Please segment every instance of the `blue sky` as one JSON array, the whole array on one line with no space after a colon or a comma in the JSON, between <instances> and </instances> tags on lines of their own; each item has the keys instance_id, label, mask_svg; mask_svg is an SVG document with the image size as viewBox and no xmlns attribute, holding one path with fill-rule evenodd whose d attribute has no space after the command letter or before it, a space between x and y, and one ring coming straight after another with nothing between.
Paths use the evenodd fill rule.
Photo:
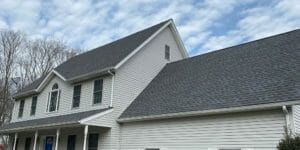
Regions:
<instances>
[{"instance_id":1,"label":"blue sky","mask_svg":"<svg viewBox=\"0 0 300 150\"><path fill-rule=\"evenodd\" d=\"M83 0L49 0L45 1L31 0L0 0L0 29L9 29L20 30L24 32L31 38L45 38L49 37L62 39L71 47L87 50L97 47L142 29L170 18L173 18L181 36L190 55L196 55L223 48L241 43L300 28L300 0L117 0L101 1L95 0L91 1Z\"/></svg>"}]
</instances>

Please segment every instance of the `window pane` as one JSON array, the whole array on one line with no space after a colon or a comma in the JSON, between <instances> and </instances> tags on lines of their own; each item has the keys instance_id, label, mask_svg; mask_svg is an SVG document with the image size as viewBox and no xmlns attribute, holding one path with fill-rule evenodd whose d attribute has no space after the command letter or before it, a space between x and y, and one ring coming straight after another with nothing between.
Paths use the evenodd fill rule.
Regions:
<instances>
[{"instance_id":1,"label":"window pane","mask_svg":"<svg viewBox=\"0 0 300 150\"><path fill-rule=\"evenodd\" d=\"M81 85L76 85L75 87L74 85L73 98L73 107L79 107L80 103L81 88Z\"/></svg>"},{"instance_id":2,"label":"window pane","mask_svg":"<svg viewBox=\"0 0 300 150\"><path fill-rule=\"evenodd\" d=\"M102 99L102 92L103 91L94 93L94 104L96 104L101 103Z\"/></svg>"},{"instance_id":3,"label":"window pane","mask_svg":"<svg viewBox=\"0 0 300 150\"><path fill-rule=\"evenodd\" d=\"M33 96L32 99L31 110L30 115L35 115L37 102L37 96Z\"/></svg>"},{"instance_id":4,"label":"window pane","mask_svg":"<svg viewBox=\"0 0 300 150\"><path fill-rule=\"evenodd\" d=\"M58 91L55 91L51 93L50 105L49 109L50 113L51 111L55 111L56 109L57 103Z\"/></svg>"},{"instance_id":5,"label":"window pane","mask_svg":"<svg viewBox=\"0 0 300 150\"><path fill-rule=\"evenodd\" d=\"M97 134L90 134L89 137L88 146L88 150L97 150L98 148L98 143L99 135Z\"/></svg>"},{"instance_id":6,"label":"window pane","mask_svg":"<svg viewBox=\"0 0 300 150\"><path fill-rule=\"evenodd\" d=\"M75 150L76 140L76 135L69 135L68 137L67 150Z\"/></svg>"},{"instance_id":7,"label":"window pane","mask_svg":"<svg viewBox=\"0 0 300 150\"><path fill-rule=\"evenodd\" d=\"M19 111L18 117L22 117L23 115L24 108L25 100L21 100L20 102Z\"/></svg>"},{"instance_id":8,"label":"window pane","mask_svg":"<svg viewBox=\"0 0 300 150\"><path fill-rule=\"evenodd\" d=\"M98 91L102 91L103 80L95 80L94 83L94 92Z\"/></svg>"},{"instance_id":9,"label":"window pane","mask_svg":"<svg viewBox=\"0 0 300 150\"><path fill-rule=\"evenodd\" d=\"M52 86L52 90L58 89L58 84L56 83Z\"/></svg>"},{"instance_id":10,"label":"window pane","mask_svg":"<svg viewBox=\"0 0 300 150\"><path fill-rule=\"evenodd\" d=\"M25 143L25 150L30 150L31 142L31 138L26 138Z\"/></svg>"},{"instance_id":11,"label":"window pane","mask_svg":"<svg viewBox=\"0 0 300 150\"><path fill-rule=\"evenodd\" d=\"M94 88L93 103L96 104L101 103L102 97L103 82L103 80L95 80L94 83Z\"/></svg>"}]
</instances>

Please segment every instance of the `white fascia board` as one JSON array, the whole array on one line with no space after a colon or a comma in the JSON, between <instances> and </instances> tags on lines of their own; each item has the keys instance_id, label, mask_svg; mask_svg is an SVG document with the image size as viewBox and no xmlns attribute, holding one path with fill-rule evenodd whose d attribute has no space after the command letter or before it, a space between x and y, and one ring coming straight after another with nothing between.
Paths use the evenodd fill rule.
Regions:
<instances>
[{"instance_id":1,"label":"white fascia board","mask_svg":"<svg viewBox=\"0 0 300 150\"><path fill-rule=\"evenodd\" d=\"M79 126L78 122L65 122L63 123L55 123L43 125L38 125L23 127L16 128L4 130L2 131L0 131L0 133L6 134L5 133L15 132L28 131L34 130L49 129L55 129L59 126L60 127L72 127Z\"/></svg>"},{"instance_id":2,"label":"white fascia board","mask_svg":"<svg viewBox=\"0 0 300 150\"><path fill-rule=\"evenodd\" d=\"M53 70L53 73L59 77L64 81L67 81L64 77L55 70Z\"/></svg>"},{"instance_id":3,"label":"white fascia board","mask_svg":"<svg viewBox=\"0 0 300 150\"><path fill-rule=\"evenodd\" d=\"M172 20L169 21L158 30L153 34L145 41L133 51L121 61L115 66L116 71L119 68L125 63L132 57L137 53L146 45L153 39L162 31L172 23Z\"/></svg>"},{"instance_id":4,"label":"white fascia board","mask_svg":"<svg viewBox=\"0 0 300 150\"><path fill-rule=\"evenodd\" d=\"M40 84L36 90L35 88L35 92L40 92L43 88L50 80L54 75L58 76L60 78L64 81L66 81L66 79L56 71L54 70L53 70L49 73L48 74L45 78Z\"/></svg>"},{"instance_id":5,"label":"white fascia board","mask_svg":"<svg viewBox=\"0 0 300 150\"><path fill-rule=\"evenodd\" d=\"M81 121L77 121L81 124L84 124L89 121L97 118L105 115L109 113L113 112L113 109L108 109L110 110L107 110L103 112L101 112L99 113L88 117L80 120Z\"/></svg>"},{"instance_id":6,"label":"white fascia board","mask_svg":"<svg viewBox=\"0 0 300 150\"><path fill-rule=\"evenodd\" d=\"M175 37L175 40L179 46L181 52L184 57L184 58L188 58L189 56L187 51L182 40L182 38L181 38L179 33L173 20L171 20L170 28L172 32L174 37Z\"/></svg>"},{"instance_id":7,"label":"white fascia board","mask_svg":"<svg viewBox=\"0 0 300 150\"><path fill-rule=\"evenodd\" d=\"M121 119L116 120L121 123L132 122L138 121L155 120L160 119L177 118L195 116L202 116L209 115L222 114L239 112L254 111L263 110L267 110L271 109L280 108L281 109L283 105L290 106L300 104L300 100L296 101L286 102L275 103L256 105L246 106L227 108L217 109L200 111L196 111L184 112L167 114L157 115L148 116L136 117L127 118Z\"/></svg>"}]
</instances>

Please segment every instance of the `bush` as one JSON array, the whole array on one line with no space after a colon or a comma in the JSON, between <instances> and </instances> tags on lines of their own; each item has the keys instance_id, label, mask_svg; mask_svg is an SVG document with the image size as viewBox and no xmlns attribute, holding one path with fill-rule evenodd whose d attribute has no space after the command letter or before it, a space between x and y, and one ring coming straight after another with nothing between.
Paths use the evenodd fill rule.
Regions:
<instances>
[{"instance_id":1,"label":"bush","mask_svg":"<svg viewBox=\"0 0 300 150\"><path fill-rule=\"evenodd\" d=\"M280 150L300 150L300 137L298 136L293 136L289 133L287 129L285 127L286 135L285 133L285 138L281 140L277 146L277 149Z\"/></svg>"}]
</instances>

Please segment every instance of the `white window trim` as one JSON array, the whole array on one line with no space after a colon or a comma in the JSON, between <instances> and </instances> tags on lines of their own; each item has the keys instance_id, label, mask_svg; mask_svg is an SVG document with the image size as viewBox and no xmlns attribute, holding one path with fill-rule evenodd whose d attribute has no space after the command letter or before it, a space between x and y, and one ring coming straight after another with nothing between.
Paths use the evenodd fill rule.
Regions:
<instances>
[{"instance_id":1,"label":"white window trim","mask_svg":"<svg viewBox=\"0 0 300 150\"><path fill-rule=\"evenodd\" d=\"M54 89L53 91L53 89L49 92L48 97L47 109L46 112L49 113L53 113L58 111L59 102L61 91L59 88L58 89ZM56 105L55 111L50 111L50 106L52 94L53 92L57 92Z\"/></svg>"},{"instance_id":2,"label":"white window trim","mask_svg":"<svg viewBox=\"0 0 300 150\"><path fill-rule=\"evenodd\" d=\"M99 79L94 79L93 82L92 99L92 106L98 106L103 104L103 98L104 84L104 78L97 78ZM95 83L94 85L95 81L97 81L98 80L102 80L102 87L101 94L102 92L101 101L100 103L94 103L94 93Z\"/></svg>"}]
</instances>

